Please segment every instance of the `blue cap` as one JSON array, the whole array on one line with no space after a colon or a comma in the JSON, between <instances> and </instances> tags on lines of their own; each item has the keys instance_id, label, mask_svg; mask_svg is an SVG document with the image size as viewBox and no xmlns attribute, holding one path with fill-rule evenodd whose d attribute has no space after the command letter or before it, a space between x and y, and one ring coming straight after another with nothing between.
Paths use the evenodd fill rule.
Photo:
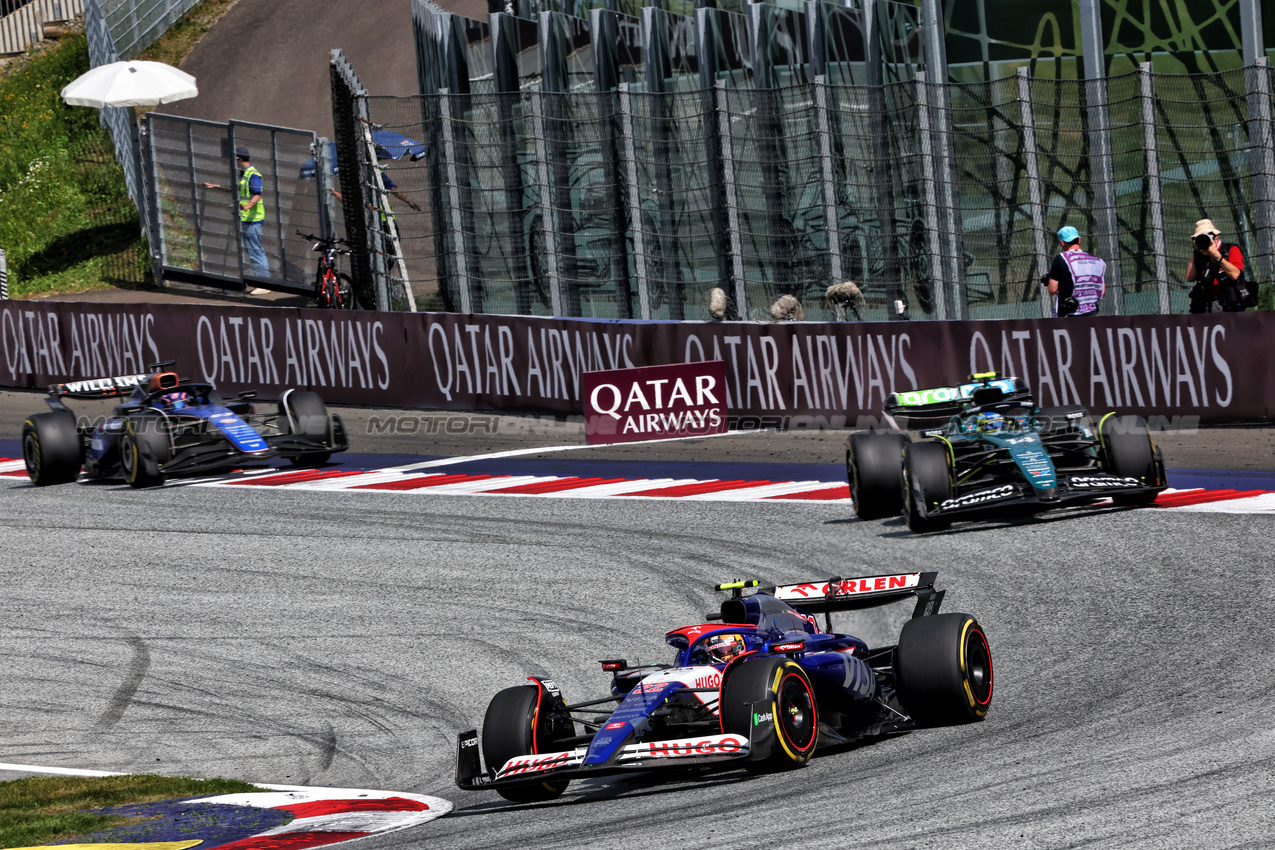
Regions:
<instances>
[{"instance_id":1,"label":"blue cap","mask_svg":"<svg viewBox=\"0 0 1275 850\"><path fill-rule=\"evenodd\" d=\"M1080 238L1078 230L1073 226L1068 225L1062 228L1056 233L1060 242L1069 243Z\"/></svg>"}]
</instances>

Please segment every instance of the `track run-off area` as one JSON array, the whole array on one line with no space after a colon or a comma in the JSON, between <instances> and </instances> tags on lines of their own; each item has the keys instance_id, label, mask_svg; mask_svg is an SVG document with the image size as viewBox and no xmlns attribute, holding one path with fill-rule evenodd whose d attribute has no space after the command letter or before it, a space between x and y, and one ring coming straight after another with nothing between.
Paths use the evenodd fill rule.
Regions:
<instances>
[{"instance_id":1,"label":"track run-off area","mask_svg":"<svg viewBox=\"0 0 1275 850\"><path fill-rule=\"evenodd\" d=\"M253 471L141 491L108 482L33 488L12 464L0 467L0 524L3 528L0 670L4 725L0 762L409 792L451 799L454 812L416 829L363 839L360 847L909 847L1263 847L1275 832L1275 735L1269 720L1275 677L1271 475L1237 472L1232 482L1179 472L1162 508L1078 508L1012 521L957 524L950 532L913 536L899 520L859 522L834 474L801 477L768 462L726 470L669 463L576 462L503 458L454 465L404 457L361 455L320 471ZM650 774L573 784L556 803L515 807L491 793L464 793L453 786L455 734L479 726L491 695L531 674L550 676L572 702L606 695L609 680L597 660L670 661L662 634L718 608L713 583L755 577L764 584L937 568L946 611L968 611L985 625L993 652L996 697L985 723L918 732L818 755L804 770L762 778L742 772ZM833 625L876 644L895 642L907 605L836 617ZM544 492L461 497L528 486ZM16 458L14 441L3 440L0 455Z\"/></svg>"}]
</instances>

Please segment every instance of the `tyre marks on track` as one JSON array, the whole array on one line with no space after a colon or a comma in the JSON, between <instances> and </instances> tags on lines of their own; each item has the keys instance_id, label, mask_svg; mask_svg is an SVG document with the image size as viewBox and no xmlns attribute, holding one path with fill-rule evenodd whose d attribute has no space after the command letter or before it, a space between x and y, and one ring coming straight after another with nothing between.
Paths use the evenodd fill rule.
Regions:
<instances>
[{"instance_id":1,"label":"tyre marks on track","mask_svg":"<svg viewBox=\"0 0 1275 850\"><path fill-rule=\"evenodd\" d=\"M144 641L138 636L133 636L128 639L134 653L123 681L112 696L108 706L95 724L95 728L99 731L110 729L120 720L134 697L142 681L148 672L151 662L149 649Z\"/></svg>"}]
</instances>

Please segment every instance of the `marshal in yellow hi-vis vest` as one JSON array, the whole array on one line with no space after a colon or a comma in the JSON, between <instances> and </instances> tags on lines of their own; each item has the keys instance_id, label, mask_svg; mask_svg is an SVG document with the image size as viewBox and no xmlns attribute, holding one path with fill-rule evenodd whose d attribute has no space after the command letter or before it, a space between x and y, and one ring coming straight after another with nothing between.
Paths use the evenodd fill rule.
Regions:
<instances>
[{"instance_id":1,"label":"marshal in yellow hi-vis vest","mask_svg":"<svg viewBox=\"0 0 1275 850\"><path fill-rule=\"evenodd\" d=\"M259 196L256 203L246 208L242 205L251 200L254 194L250 189L251 178L255 176L260 180L262 175L254 166L250 165L241 172L238 182L238 196L240 203L240 218L242 222L256 222L263 221L265 216L264 202Z\"/></svg>"}]
</instances>

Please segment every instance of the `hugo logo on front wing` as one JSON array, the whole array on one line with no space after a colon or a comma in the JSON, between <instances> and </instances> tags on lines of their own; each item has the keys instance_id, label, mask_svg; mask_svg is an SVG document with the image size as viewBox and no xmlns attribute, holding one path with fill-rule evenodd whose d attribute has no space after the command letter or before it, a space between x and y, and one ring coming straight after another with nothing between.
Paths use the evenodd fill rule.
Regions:
<instances>
[{"instance_id":1,"label":"hugo logo on front wing","mask_svg":"<svg viewBox=\"0 0 1275 850\"><path fill-rule=\"evenodd\" d=\"M649 751L652 757L682 757L696 755L710 755L733 754L743 751L745 742L731 735L697 741L680 741L658 742L651 743Z\"/></svg>"}]
</instances>

